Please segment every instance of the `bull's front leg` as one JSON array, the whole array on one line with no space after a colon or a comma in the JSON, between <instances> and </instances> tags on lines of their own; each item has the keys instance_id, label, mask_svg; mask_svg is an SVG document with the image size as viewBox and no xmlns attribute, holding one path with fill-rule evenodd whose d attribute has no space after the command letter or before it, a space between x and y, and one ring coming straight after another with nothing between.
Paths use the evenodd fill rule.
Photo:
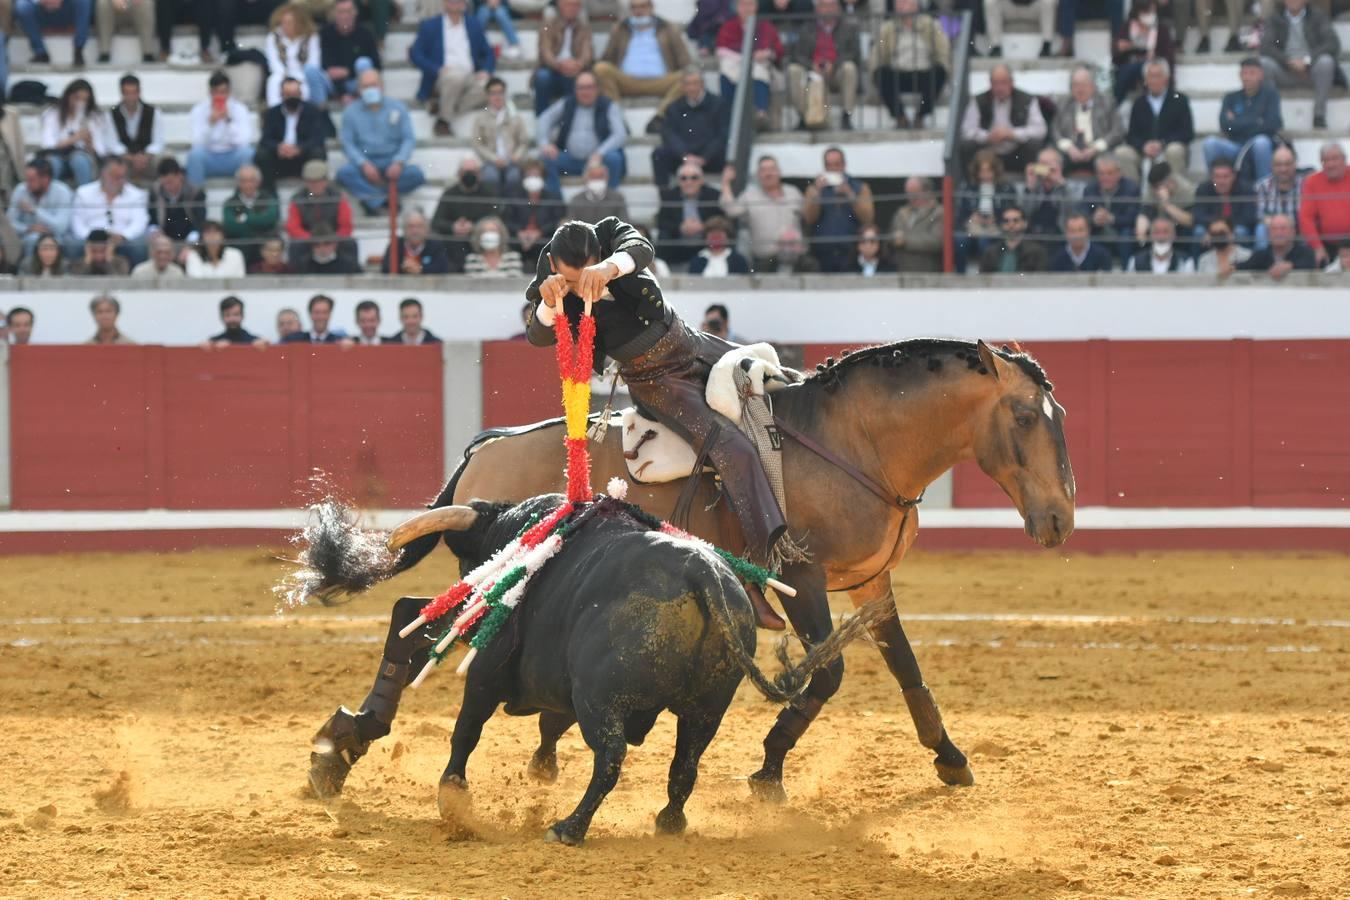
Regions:
<instances>
[{"instance_id":1,"label":"bull's front leg","mask_svg":"<svg viewBox=\"0 0 1350 900\"><path fill-rule=\"evenodd\" d=\"M966 757L950 740L932 693L924 682L917 660L899 619L898 611L870 629L890 670L901 686L903 696L915 725L920 744L936 753L934 764L939 778L948 785L967 786L975 783ZM856 607L884 597L894 602L890 572L885 572L849 593Z\"/></svg>"},{"instance_id":2,"label":"bull's front leg","mask_svg":"<svg viewBox=\"0 0 1350 900\"><path fill-rule=\"evenodd\" d=\"M828 666L817 671L799 699L781 711L776 722L764 740L765 756L762 768L748 778L750 786L756 796L775 802L786 801L786 793L783 784L783 766L786 755L795 745L842 683L844 663L841 657ZM826 580L823 568L810 564L796 564L785 568L781 576L783 581L793 586L798 592L795 598L780 597L795 632L807 644L816 644L831 633L832 625L826 590Z\"/></svg>"}]
</instances>

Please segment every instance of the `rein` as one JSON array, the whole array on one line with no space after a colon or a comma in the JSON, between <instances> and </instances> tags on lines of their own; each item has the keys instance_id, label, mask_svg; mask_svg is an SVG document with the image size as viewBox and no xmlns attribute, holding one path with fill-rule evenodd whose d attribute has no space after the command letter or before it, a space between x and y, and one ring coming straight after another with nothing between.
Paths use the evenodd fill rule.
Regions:
<instances>
[{"instance_id":1,"label":"rein","mask_svg":"<svg viewBox=\"0 0 1350 900\"><path fill-rule=\"evenodd\" d=\"M842 471L879 498L885 503L902 511L907 511L922 502L923 494L916 498L911 499L898 494L892 495L876 481L856 467L779 417L774 415L774 423L781 431L824 460Z\"/></svg>"}]
</instances>

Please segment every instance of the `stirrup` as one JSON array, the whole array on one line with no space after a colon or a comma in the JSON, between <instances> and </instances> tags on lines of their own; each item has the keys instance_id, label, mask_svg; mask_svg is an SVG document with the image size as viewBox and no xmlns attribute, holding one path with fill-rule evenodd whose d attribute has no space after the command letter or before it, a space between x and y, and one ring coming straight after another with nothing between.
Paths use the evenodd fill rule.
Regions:
<instances>
[{"instance_id":1,"label":"stirrup","mask_svg":"<svg viewBox=\"0 0 1350 900\"><path fill-rule=\"evenodd\" d=\"M309 773L309 782L315 795L321 799L328 799L338 796L354 763L369 750L370 743L361 741L357 729L356 715L343 706L321 727L312 740L311 766Z\"/></svg>"}]
</instances>

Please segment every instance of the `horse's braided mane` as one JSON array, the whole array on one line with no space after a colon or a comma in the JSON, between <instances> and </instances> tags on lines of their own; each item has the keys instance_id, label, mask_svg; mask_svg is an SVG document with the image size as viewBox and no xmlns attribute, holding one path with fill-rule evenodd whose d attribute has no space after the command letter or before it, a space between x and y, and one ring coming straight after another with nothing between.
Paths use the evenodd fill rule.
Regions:
<instances>
[{"instance_id":1,"label":"horse's braided mane","mask_svg":"<svg viewBox=\"0 0 1350 900\"><path fill-rule=\"evenodd\" d=\"M943 356L948 356L965 362L968 369L978 370L980 374L988 374L974 342L948 339L918 338L847 351L837 360L832 358L816 367L816 371L807 377L806 382L819 384L828 390L837 386L847 373L866 364L888 368L899 368L918 361L924 361L928 371L935 372L941 369ZM1017 366L1038 386L1049 392L1055 389L1040 364L1029 354L1006 347L994 350L1000 357Z\"/></svg>"}]
</instances>

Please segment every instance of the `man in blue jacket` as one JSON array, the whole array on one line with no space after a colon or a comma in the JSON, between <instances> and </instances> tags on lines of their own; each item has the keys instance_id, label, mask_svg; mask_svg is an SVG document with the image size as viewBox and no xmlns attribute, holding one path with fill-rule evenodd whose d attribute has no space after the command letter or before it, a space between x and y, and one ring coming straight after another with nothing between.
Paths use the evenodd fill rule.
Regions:
<instances>
[{"instance_id":1,"label":"man in blue jacket","mask_svg":"<svg viewBox=\"0 0 1350 900\"><path fill-rule=\"evenodd\" d=\"M448 136L451 131L449 122L454 116L479 109L484 105L484 84L495 69L495 58L477 18L466 16L466 0L444 0L444 15L423 20L419 25L417 35L409 53L410 62L423 73L417 97L425 103L435 94L438 99L437 118L434 129L436 136Z\"/></svg>"},{"instance_id":2,"label":"man in blue jacket","mask_svg":"<svg viewBox=\"0 0 1350 900\"><path fill-rule=\"evenodd\" d=\"M1249 57L1242 61L1240 71L1242 89L1224 95L1218 123L1224 136L1211 136L1204 141L1203 148L1206 166L1210 167L1218 159L1238 160L1243 157L1252 159L1256 181L1269 176L1272 168L1273 138L1283 126L1279 93L1265 82L1265 74L1258 57Z\"/></svg>"},{"instance_id":3,"label":"man in blue jacket","mask_svg":"<svg viewBox=\"0 0 1350 900\"><path fill-rule=\"evenodd\" d=\"M337 172L337 181L361 202L367 213L374 214L387 206L389 185L395 185L399 196L410 193L426 182L422 170L409 162L415 147L415 138L408 109L402 102L383 95L381 72L373 68L363 71L359 78L359 101L351 103L343 113L340 138L347 161Z\"/></svg>"},{"instance_id":4,"label":"man in blue jacket","mask_svg":"<svg viewBox=\"0 0 1350 900\"><path fill-rule=\"evenodd\" d=\"M1068 215L1065 222L1065 233L1068 241L1055 254L1051 261L1050 270L1056 272L1110 272L1113 267L1112 254L1107 248L1090 240L1091 228L1087 215L1081 212L1073 212Z\"/></svg>"}]
</instances>

